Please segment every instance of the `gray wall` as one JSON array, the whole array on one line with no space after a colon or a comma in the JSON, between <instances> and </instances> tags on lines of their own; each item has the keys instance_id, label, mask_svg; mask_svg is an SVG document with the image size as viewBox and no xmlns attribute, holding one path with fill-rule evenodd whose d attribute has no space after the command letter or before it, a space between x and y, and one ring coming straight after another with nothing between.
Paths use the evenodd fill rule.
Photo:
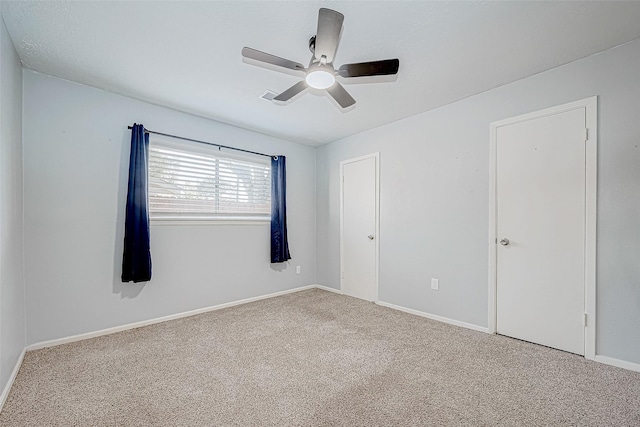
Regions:
<instances>
[{"instance_id":1,"label":"gray wall","mask_svg":"<svg viewBox=\"0 0 640 427\"><path fill-rule=\"evenodd\" d=\"M25 304L23 262L23 192L22 169L22 83L21 66L1 16L0 17L0 393L3 391L25 345Z\"/></svg>"},{"instance_id":2,"label":"gray wall","mask_svg":"<svg viewBox=\"0 0 640 427\"><path fill-rule=\"evenodd\" d=\"M24 191L27 304L27 340L29 344L84 333L311 284L315 283L315 149L153 105L24 69ZM272 266L269 261L269 224L237 225L151 225L153 277L149 284L122 284L120 280L130 132L126 127L134 122L143 123L147 128L262 152L287 155L288 226L292 259L289 265ZM303 267L300 276L295 273L295 265Z\"/></svg>"},{"instance_id":3,"label":"gray wall","mask_svg":"<svg viewBox=\"0 0 640 427\"><path fill-rule=\"evenodd\" d=\"M489 124L494 121L596 95L599 99L597 275L597 354L640 364L640 40L410 118L406 119L320 147L317 154L317 245L318 284L339 288L339 161L376 151L381 152L380 300L480 326L487 326L489 162ZM440 278L440 291L429 290L430 277Z\"/></svg>"}]
</instances>

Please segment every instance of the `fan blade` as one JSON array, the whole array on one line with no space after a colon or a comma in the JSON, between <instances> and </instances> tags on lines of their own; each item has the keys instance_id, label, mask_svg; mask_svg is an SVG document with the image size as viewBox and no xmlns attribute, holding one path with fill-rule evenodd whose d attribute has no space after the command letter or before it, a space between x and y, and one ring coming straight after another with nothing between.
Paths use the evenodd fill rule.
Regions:
<instances>
[{"instance_id":1,"label":"fan blade","mask_svg":"<svg viewBox=\"0 0 640 427\"><path fill-rule=\"evenodd\" d=\"M315 50L314 54L315 58L319 59L325 55L327 63L332 63L338 46L344 18L344 15L331 9L321 8L319 12L317 32L315 42Z\"/></svg>"},{"instance_id":2,"label":"fan blade","mask_svg":"<svg viewBox=\"0 0 640 427\"><path fill-rule=\"evenodd\" d=\"M356 102L344 88L340 83L336 82L334 85L327 89L326 89L329 94L333 97L342 108L346 108L352 106Z\"/></svg>"},{"instance_id":3,"label":"fan blade","mask_svg":"<svg viewBox=\"0 0 640 427\"><path fill-rule=\"evenodd\" d=\"M399 59L387 59L389 60L384 60L360 63L348 64L343 65L338 69L338 74L343 77L360 77L369 76L390 75L397 74L399 67Z\"/></svg>"},{"instance_id":4,"label":"fan blade","mask_svg":"<svg viewBox=\"0 0 640 427\"><path fill-rule=\"evenodd\" d=\"M280 94L273 98L274 101L284 102L289 100L304 90L308 87L305 81L300 81L291 87Z\"/></svg>"},{"instance_id":5,"label":"fan blade","mask_svg":"<svg viewBox=\"0 0 640 427\"><path fill-rule=\"evenodd\" d=\"M270 64L289 69L304 72L305 68L302 64L292 61L273 55L253 49L245 46L242 50L242 56L246 58L251 59Z\"/></svg>"}]
</instances>

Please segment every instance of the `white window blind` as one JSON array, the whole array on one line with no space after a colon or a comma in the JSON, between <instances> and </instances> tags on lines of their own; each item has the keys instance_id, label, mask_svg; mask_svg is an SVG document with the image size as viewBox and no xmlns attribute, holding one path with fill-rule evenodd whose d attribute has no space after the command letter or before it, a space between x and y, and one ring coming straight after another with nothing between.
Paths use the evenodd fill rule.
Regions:
<instances>
[{"instance_id":1,"label":"white window blind","mask_svg":"<svg viewBox=\"0 0 640 427\"><path fill-rule=\"evenodd\" d=\"M238 156L227 152L220 152L217 147L193 143L168 141L153 136L150 140L149 155L149 195L150 215L151 219L215 219L268 220L270 216L270 162L268 158Z\"/></svg>"}]
</instances>

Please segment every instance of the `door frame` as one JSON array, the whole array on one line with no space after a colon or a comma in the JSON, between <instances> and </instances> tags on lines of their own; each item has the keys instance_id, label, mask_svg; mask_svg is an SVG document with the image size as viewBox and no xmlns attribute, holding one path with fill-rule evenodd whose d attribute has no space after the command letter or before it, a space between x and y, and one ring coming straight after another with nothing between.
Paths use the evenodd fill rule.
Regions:
<instances>
[{"instance_id":1,"label":"door frame","mask_svg":"<svg viewBox=\"0 0 640 427\"><path fill-rule=\"evenodd\" d=\"M597 95L588 98L490 123L490 143L489 242L488 319L488 332L495 334L497 330L497 217L497 146L497 129L504 126L578 109L585 108L585 122L587 130L585 136L585 272L585 320L584 339L585 345L584 354L586 359L595 359L596 353L596 223L597 207L596 203L597 181Z\"/></svg>"},{"instance_id":2,"label":"door frame","mask_svg":"<svg viewBox=\"0 0 640 427\"><path fill-rule=\"evenodd\" d=\"M380 152L375 152L366 155L344 160L340 162L340 175L339 179L340 195L340 281L340 289L343 293L344 269L344 244L343 240L344 236L344 166L348 164L367 159L374 158L375 162L375 228L374 232L375 240L375 296L374 302L379 301L379 261L380 235L379 231L380 227L379 220L380 202L380 189L379 176Z\"/></svg>"}]
</instances>

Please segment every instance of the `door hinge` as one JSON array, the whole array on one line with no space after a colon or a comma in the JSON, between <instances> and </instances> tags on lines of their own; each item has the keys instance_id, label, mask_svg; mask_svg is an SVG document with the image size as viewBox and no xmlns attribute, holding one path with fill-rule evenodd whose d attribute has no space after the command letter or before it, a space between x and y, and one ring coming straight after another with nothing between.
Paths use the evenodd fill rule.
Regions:
<instances>
[{"instance_id":1,"label":"door hinge","mask_svg":"<svg viewBox=\"0 0 640 427\"><path fill-rule=\"evenodd\" d=\"M587 324L587 313L584 313L583 320L583 326L585 326L586 328Z\"/></svg>"},{"instance_id":2,"label":"door hinge","mask_svg":"<svg viewBox=\"0 0 640 427\"><path fill-rule=\"evenodd\" d=\"M588 128L585 128L584 131L584 141L588 141L589 139L589 135Z\"/></svg>"}]
</instances>

